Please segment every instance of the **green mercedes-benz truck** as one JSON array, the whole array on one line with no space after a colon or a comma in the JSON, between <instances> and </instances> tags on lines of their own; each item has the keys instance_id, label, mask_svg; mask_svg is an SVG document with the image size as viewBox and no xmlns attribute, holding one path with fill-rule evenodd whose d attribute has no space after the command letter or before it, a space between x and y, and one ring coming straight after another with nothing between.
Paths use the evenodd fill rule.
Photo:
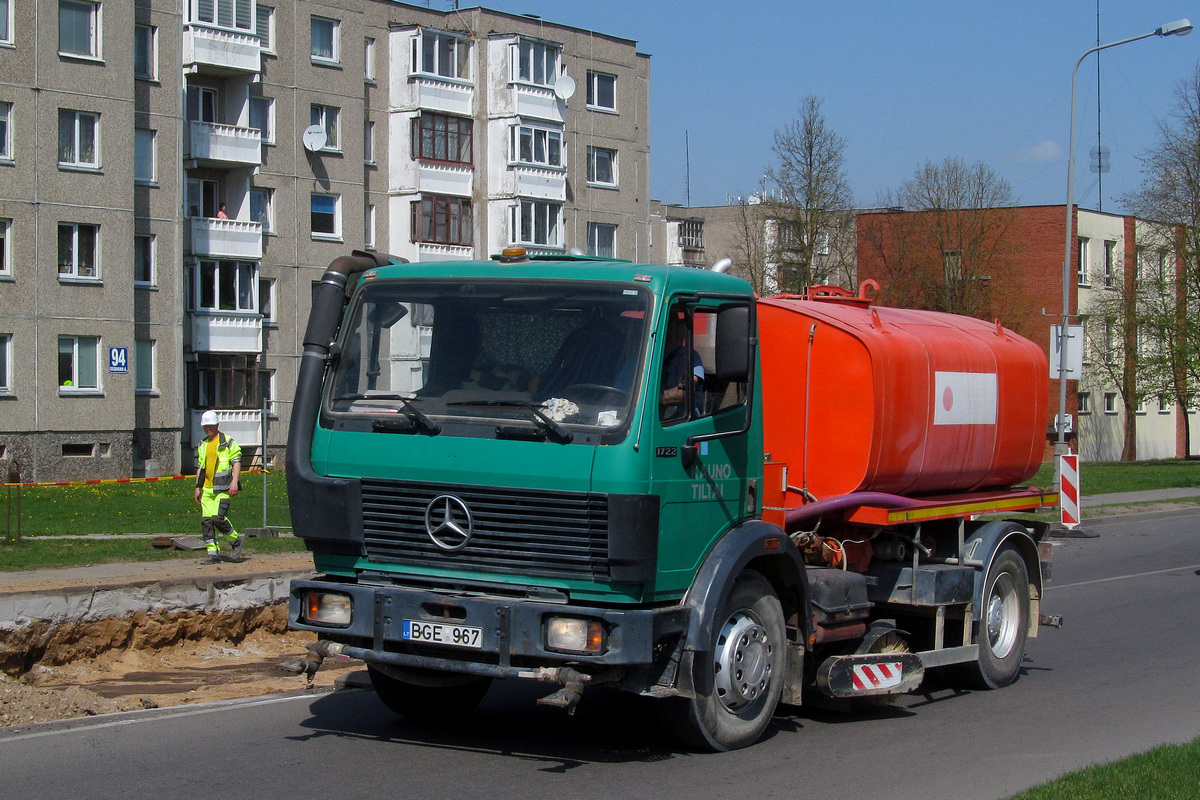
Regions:
<instances>
[{"instance_id":1,"label":"green mercedes-benz truck","mask_svg":"<svg viewBox=\"0 0 1200 800\"><path fill-rule=\"evenodd\" d=\"M978 515L1051 505L1054 494L1016 486L1036 469L1044 439L1046 357L1000 325L935 314L916 320L829 286L804 297L758 299L748 283L722 271L638 264L583 256L531 256L516 248L488 261L421 263L361 252L335 259L314 291L287 446L287 479L293 529L312 553L318 577L291 583L290 626L319 634L307 658L310 675L328 655L363 658L382 702L402 715L436 717L470 712L497 678L546 682L544 702L572 711L589 685L614 687L654 698L668 728L694 747L719 751L751 744L762 734L779 703L834 702L912 691L930 667L953 666L972 684L995 688L1015 680L1028 636L1053 619L1039 613L1049 551L1040 527ZM944 365L930 343L940 335L954 352Z\"/></svg>"}]
</instances>

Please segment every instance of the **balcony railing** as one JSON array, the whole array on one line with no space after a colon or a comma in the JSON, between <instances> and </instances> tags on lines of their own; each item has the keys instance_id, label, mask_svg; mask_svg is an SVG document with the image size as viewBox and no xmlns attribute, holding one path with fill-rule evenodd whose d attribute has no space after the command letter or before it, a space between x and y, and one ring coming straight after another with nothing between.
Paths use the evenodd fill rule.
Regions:
<instances>
[{"instance_id":1,"label":"balcony railing","mask_svg":"<svg viewBox=\"0 0 1200 800\"><path fill-rule=\"evenodd\" d=\"M183 65L191 70L216 74L257 73L261 68L261 40L254 34L235 32L206 26L202 24L191 23L184 26L183 50Z\"/></svg>"},{"instance_id":2,"label":"balcony railing","mask_svg":"<svg viewBox=\"0 0 1200 800\"><path fill-rule=\"evenodd\" d=\"M191 222L191 254L199 256L212 256L248 260L258 260L262 258L262 223L256 222L199 217L192 217Z\"/></svg>"},{"instance_id":3,"label":"balcony railing","mask_svg":"<svg viewBox=\"0 0 1200 800\"><path fill-rule=\"evenodd\" d=\"M190 140L189 157L200 163L219 166L231 164L249 166L260 166L262 158L261 135L259 129L195 121L190 123Z\"/></svg>"},{"instance_id":4,"label":"balcony railing","mask_svg":"<svg viewBox=\"0 0 1200 800\"><path fill-rule=\"evenodd\" d=\"M190 312L192 350L196 352L244 353L257 353L263 350L263 333L262 316L256 312L234 311L216 311L202 309Z\"/></svg>"},{"instance_id":5,"label":"balcony railing","mask_svg":"<svg viewBox=\"0 0 1200 800\"><path fill-rule=\"evenodd\" d=\"M232 438L242 447L258 447L262 445L261 411L256 409L215 409L219 422L220 431ZM204 433L200 421L203 411L193 409L190 413L191 441L196 444L204 440Z\"/></svg>"}]
</instances>

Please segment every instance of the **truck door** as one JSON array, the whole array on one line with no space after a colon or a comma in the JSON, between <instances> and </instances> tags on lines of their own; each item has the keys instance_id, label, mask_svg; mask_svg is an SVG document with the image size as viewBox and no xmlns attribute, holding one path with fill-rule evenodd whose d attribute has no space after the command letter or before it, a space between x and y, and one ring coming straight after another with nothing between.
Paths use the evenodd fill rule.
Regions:
<instances>
[{"instance_id":1,"label":"truck door","mask_svg":"<svg viewBox=\"0 0 1200 800\"><path fill-rule=\"evenodd\" d=\"M658 330L657 403L651 402L648 412L657 414L654 430L654 455L651 473L655 491L661 498L659 569L662 574L658 590L686 588L693 572L717 536L729 526L746 515L749 460L746 434L700 442L688 448L689 436L741 430L747 415L745 383L721 380L716 370L716 335L719 308L725 304L715 301L674 301Z\"/></svg>"}]
</instances>

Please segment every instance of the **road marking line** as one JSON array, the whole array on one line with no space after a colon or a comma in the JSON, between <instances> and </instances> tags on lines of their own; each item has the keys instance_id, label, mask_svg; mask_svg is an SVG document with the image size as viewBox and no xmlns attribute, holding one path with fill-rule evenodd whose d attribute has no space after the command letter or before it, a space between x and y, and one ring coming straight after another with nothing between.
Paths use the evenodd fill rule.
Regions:
<instances>
[{"instance_id":1,"label":"road marking line","mask_svg":"<svg viewBox=\"0 0 1200 800\"><path fill-rule=\"evenodd\" d=\"M1194 565L1183 566L1139 573L1135 573L1124 575L1060 585L1053 585L1045 587L1045 591L1060 589L1072 588L1128 579L1157 575L1186 570L1196 571L1200 569L1200 564L1192 564Z\"/></svg>"}]
</instances>

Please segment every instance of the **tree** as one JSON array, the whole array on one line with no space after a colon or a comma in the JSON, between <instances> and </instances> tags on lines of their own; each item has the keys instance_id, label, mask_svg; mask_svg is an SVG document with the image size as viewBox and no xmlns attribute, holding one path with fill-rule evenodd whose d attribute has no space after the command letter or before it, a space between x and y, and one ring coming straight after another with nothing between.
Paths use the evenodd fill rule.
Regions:
<instances>
[{"instance_id":1,"label":"tree","mask_svg":"<svg viewBox=\"0 0 1200 800\"><path fill-rule=\"evenodd\" d=\"M779 291L798 292L810 285L853 281L853 240L854 200L844 168L846 141L829 127L822 111L822 99L810 95L804 99L798 118L774 134L773 152L777 162L768 169L757 213L761 216L768 272L773 272L775 286Z\"/></svg>"},{"instance_id":2,"label":"tree","mask_svg":"<svg viewBox=\"0 0 1200 800\"><path fill-rule=\"evenodd\" d=\"M880 198L879 205L893 213L860 217L860 238L873 257L877 277L883 285L880 302L987 318L1010 319L1024 315L1013 259L1015 247L1009 236L1017 204L1010 185L983 162L968 163L950 157L940 163L927 162L899 187Z\"/></svg>"},{"instance_id":3,"label":"tree","mask_svg":"<svg viewBox=\"0 0 1200 800\"><path fill-rule=\"evenodd\" d=\"M1142 158L1144 179L1140 189L1121 198L1136 216L1156 222L1144 251L1160 254L1150 260L1154 289L1141 292L1139 307L1144 322L1162 342L1165 350L1157 356L1157 388L1183 410L1193 404L1195 388L1200 382L1200 63L1189 77L1178 82L1175 94L1176 105L1170 117L1158 123L1158 139ZM1191 454L1190 424L1184 424L1185 453Z\"/></svg>"}]
</instances>

